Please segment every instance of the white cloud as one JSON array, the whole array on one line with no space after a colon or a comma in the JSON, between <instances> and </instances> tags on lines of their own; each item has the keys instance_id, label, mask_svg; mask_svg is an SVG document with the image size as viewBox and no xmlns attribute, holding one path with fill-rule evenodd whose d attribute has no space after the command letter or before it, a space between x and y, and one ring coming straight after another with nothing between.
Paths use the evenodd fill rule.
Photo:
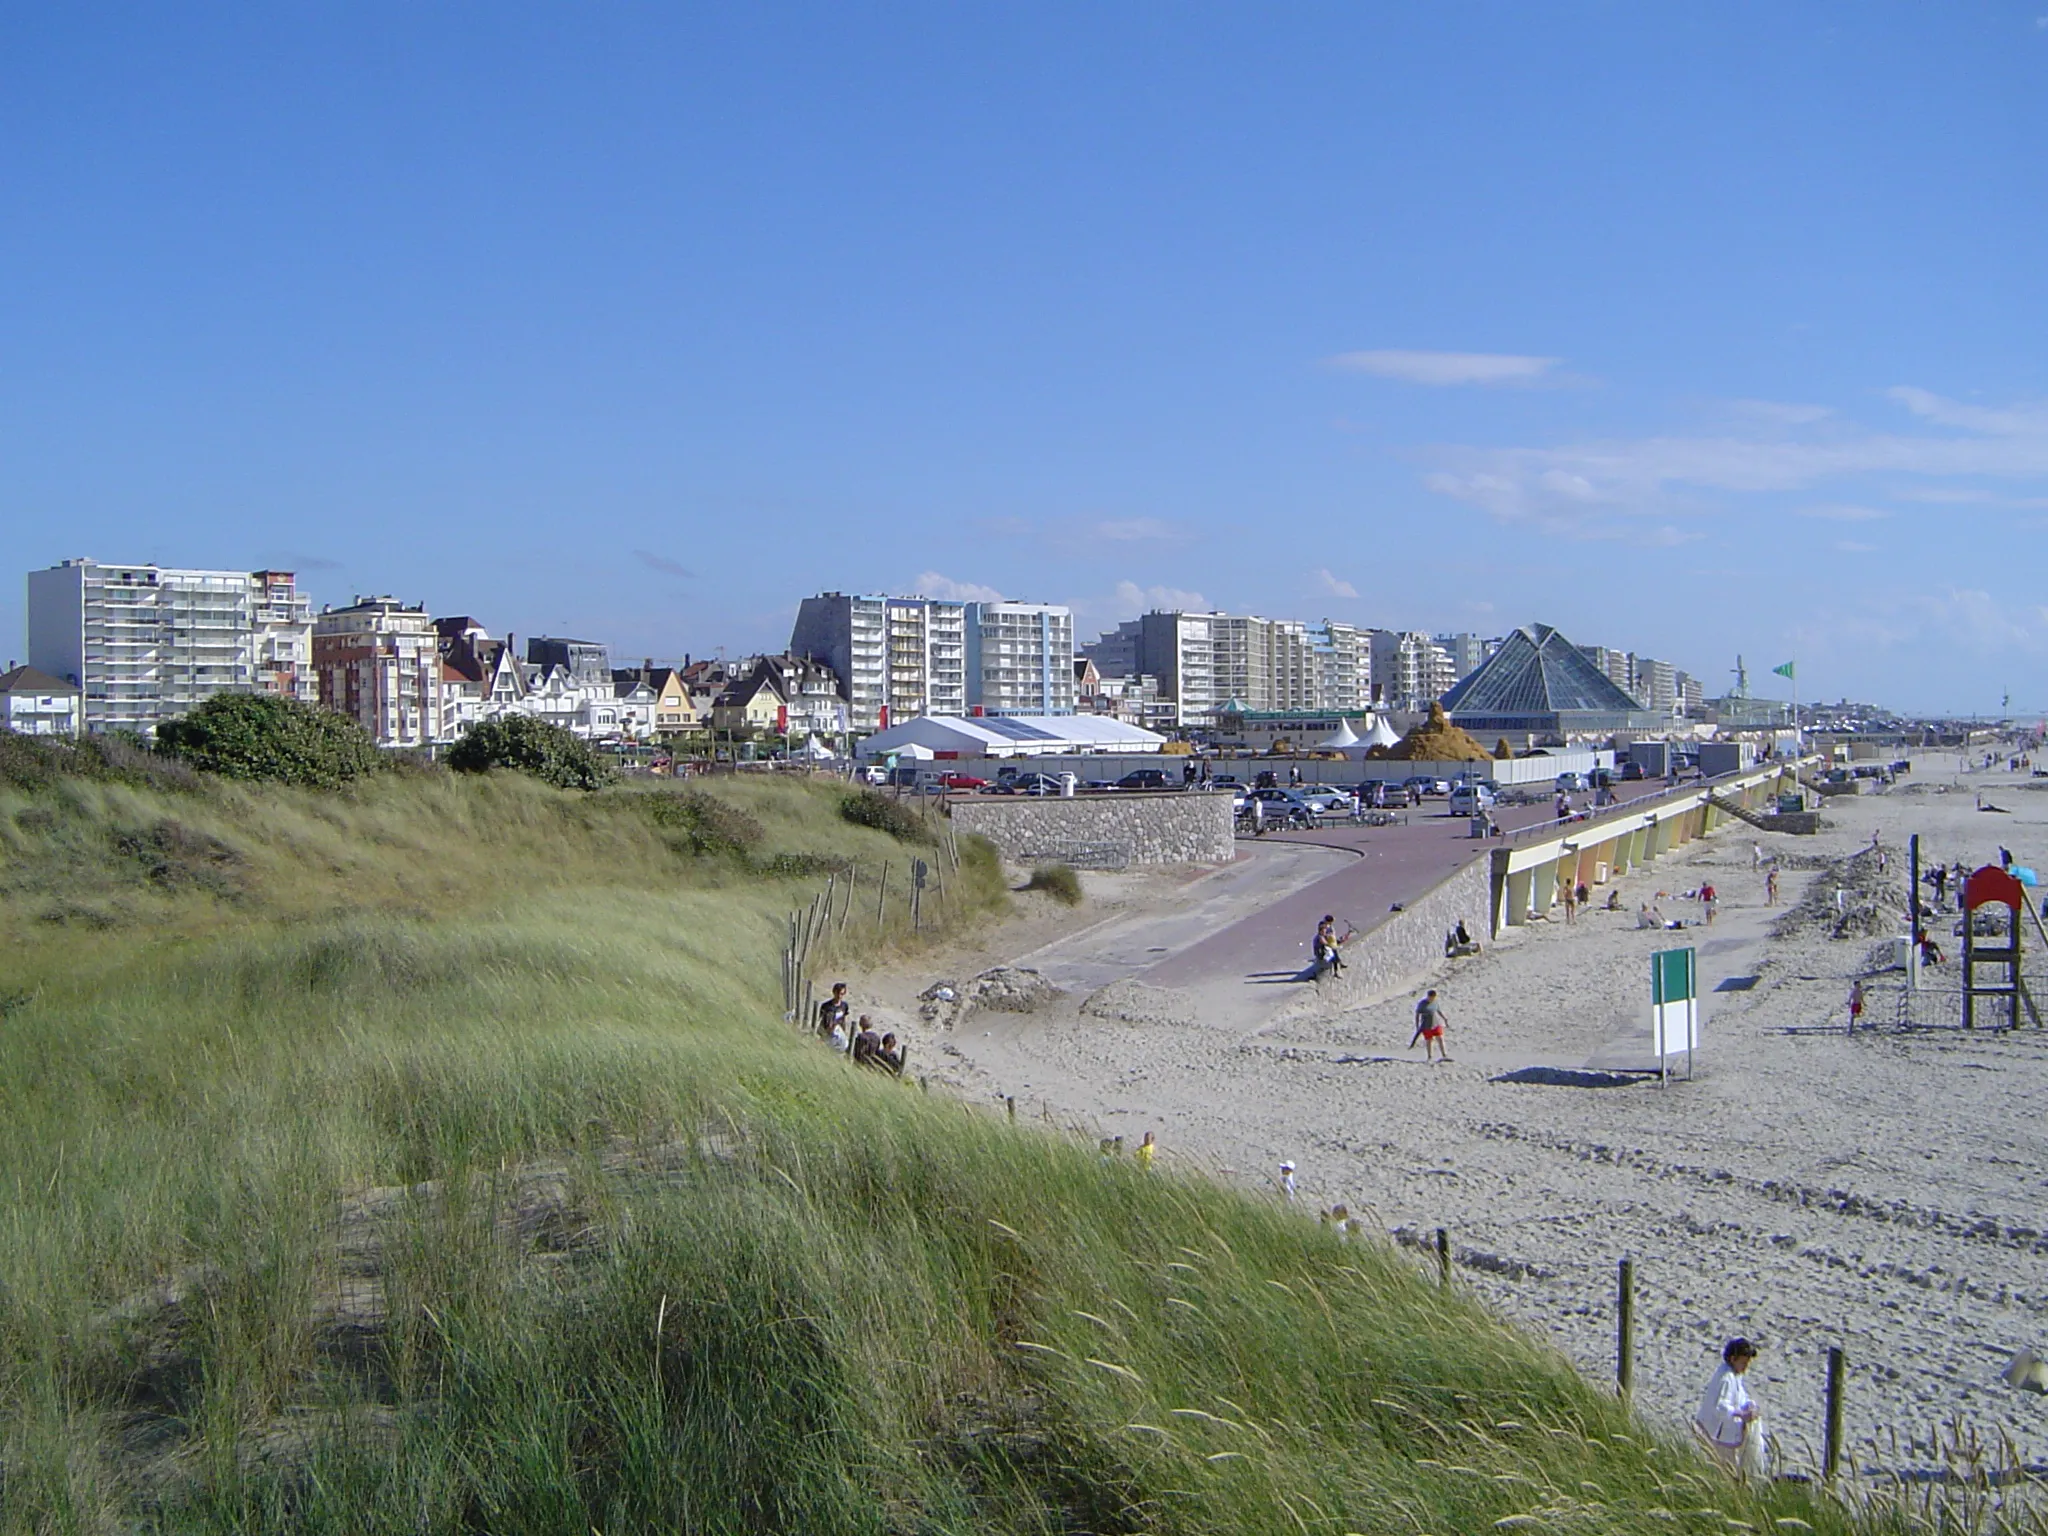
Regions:
<instances>
[{"instance_id":1,"label":"white cloud","mask_svg":"<svg viewBox=\"0 0 2048 1536\"><path fill-rule=\"evenodd\" d=\"M1097 539L1120 543L1143 542L1178 542L1186 537L1183 530L1161 519L1149 517L1098 521L1088 531Z\"/></svg>"},{"instance_id":2,"label":"white cloud","mask_svg":"<svg viewBox=\"0 0 2048 1536\"><path fill-rule=\"evenodd\" d=\"M1557 358L1520 355L1379 349L1343 353L1329 360L1334 367L1429 386L1529 384L1541 379L1562 360Z\"/></svg>"},{"instance_id":3,"label":"white cloud","mask_svg":"<svg viewBox=\"0 0 2048 1536\"><path fill-rule=\"evenodd\" d=\"M1129 580L1122 580L1115 587L1115 603L1120 611L1128 611L1130 616L1153 610L1204 612L1211 611L1211 604L1201 593L1159 585L1142 587Z\"/></svg>"},{"instance_id":4,"label":"white cloud","mask_svg":"<svg viewBox=\"0 0 2048 1536\"><path fill-rule=\"evenodd\" d=\"M926 571L918 576L912 590L924 596L947 601L968 602L999 602L1004 601L1002 592L992 587L975 583L958 581L941 573Z\"/></svg>"},{"instance_id":5,"label":"white cloud","mask_svg":"<svg viewBox=\"0 0 2048 1536\"><path fill-rule=\"evenodd\" d=\"M1359 594L1353 584L1337 577L1327 568L1319 568L1314 574L1315 589L1321 594L1333 597L1348 599L1356 599Z\"/></svg>"},{"instance_id":6,"label":"white cloud","mask_svg":"<svg viewBox=\"0 0 2048 1536\"><path fill-rule=\"evenodd\" d=\"M1958 433L1873 432L1830 422L1821 430L1597 441L1555 448L1445 448L1436 452L1441 466L1424 477L1426 488L1481 508L1503 522L1524 522L1564 537L1631 538L1630 525L1638 521L1710 509L1700 492L1751 494L1794 491L1859 475L2048 479L2048 407L2030 404L1994 410L1960 404L1923 390L1900 388L1887 393L1920 419L1959 429Z\"/></svg>"},{"instance_id":7,"label":"white cloud","mask_svg":"<svg viewBox=\"0 0 2048 1536\"><path fill-rule=\"evenodd\" d=\"M1890 516L1888 512L1880 509L1851 504L1824 504L1798 509L1797 515L1805 518L1843 522L1864 522L1882 520Z\"/></svg>"}]
</instances>

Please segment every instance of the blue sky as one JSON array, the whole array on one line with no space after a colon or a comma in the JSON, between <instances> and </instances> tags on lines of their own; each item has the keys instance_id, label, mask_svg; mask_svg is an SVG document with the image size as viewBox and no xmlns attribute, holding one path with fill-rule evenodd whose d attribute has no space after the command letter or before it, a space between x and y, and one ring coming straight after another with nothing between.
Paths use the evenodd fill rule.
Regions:
<instances>
[{"instance_id":1,"label":"blue sky","mask_svg":"<svg viewBox=\"0 0 2048 1536\"><path fill-rule=\"evenodd\" d=\"M318 601L384 591L505 630L599 637L624 656L780 647L800 596L823 588L1005 594L1073 603L1086 633L1156 603L1488 633L1536 619L1724 681L1738 651L1756 672L1796 654L1803 697L1872 696L1913 708L2048 707L2048 2L2031 5L1176 5L7 7L0 20L0 514L16 573L75 554L209 566L294 565ZM0 650L24 650L20 575L0 583Z\"/></svg>"}]
</instances>

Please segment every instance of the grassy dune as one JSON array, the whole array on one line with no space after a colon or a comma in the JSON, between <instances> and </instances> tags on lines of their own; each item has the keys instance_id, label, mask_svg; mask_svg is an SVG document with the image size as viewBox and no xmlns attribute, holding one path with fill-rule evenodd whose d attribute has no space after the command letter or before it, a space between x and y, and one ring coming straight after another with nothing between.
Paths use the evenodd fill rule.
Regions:
<instances>
[{"instance_id":1,"label":"grassy dune","mask_svg":"<svg viewBox=\"0 0 2048 1536\"><path fill-rule=\"evenodd\" d=\"M0 999L0 1523L10 1530L966 1533L1573 1530L1845 1529L1793 1489L1754 1499L1651 1436L1556 1357L1428 1280L1381 1242L1340 1243L1312 1222L1204 1181L1102 1162L1093 1147L856 1072L782 1023L776 958L786 914L821 882L761 874L776 853L897 865L912 849L839 818L832 792L787 782L718 787L762 832L746 855L696 853L629 791L574 797L517 779L385 779L352 797L71 779L0 793ZM1007 900L986 850L971 850L949 891L956 922ZM908 944L899 917L849 933L864 957Z\"/></svg>"}]
</instances>

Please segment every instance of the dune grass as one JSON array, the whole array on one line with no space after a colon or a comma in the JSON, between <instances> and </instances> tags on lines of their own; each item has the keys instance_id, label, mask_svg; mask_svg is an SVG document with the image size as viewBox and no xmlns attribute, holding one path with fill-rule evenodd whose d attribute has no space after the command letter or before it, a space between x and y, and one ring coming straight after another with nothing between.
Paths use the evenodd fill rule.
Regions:
<instances>
[{"instance_id":1,"label":"dune grass","mask_svg":"<svg viewBox=\"0 0 2048 1536\"><path fill-rule=\"evenodd\" d=\"M965 1533L1578 1530L1847 1529L1797 1488L1746 1495L1650 1434L1555 1355L1431 1282L1382 1241L1341 1242L1311 1220L1198 1177L1144 1172L1069 1135L1018 1125L847 1065L780 1020L775 958L788 914L819 882L763 876L758 861L782 853L879 864L905 845L840 817L832 792L792 782L713 786L763 830L747 856L684 854L629 792L577 797L518 780L425 778L377 783L353 798L213 787L186 795L93 782L0 798L0 916L11 944L0 1070L0 1524L9 1530ZM971 849L955 882L957 922L1004 900L994 861ZM898 926L849 938L863 953L911 942ZM217 876L153 873L167 859Z\"/></svg>"}]
</instances>

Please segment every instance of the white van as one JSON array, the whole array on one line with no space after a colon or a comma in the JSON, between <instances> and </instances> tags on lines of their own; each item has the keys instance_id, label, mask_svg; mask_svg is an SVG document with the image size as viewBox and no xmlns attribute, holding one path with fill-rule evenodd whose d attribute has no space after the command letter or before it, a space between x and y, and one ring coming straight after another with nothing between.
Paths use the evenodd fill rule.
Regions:
<instances>
[{"instance_id":1,"label":"white van","mask_svg":"<svg viewBox=\"0 0 2048 1536\"><path fill-rule=\"evenodd\" d=\"M1493 788L1489 783L1478 781L1462 781L1453 788L1449 801L1449 814L1453 816L1470 816L1494 807L1498 800Z\"/></svg>"}]
</instances>

